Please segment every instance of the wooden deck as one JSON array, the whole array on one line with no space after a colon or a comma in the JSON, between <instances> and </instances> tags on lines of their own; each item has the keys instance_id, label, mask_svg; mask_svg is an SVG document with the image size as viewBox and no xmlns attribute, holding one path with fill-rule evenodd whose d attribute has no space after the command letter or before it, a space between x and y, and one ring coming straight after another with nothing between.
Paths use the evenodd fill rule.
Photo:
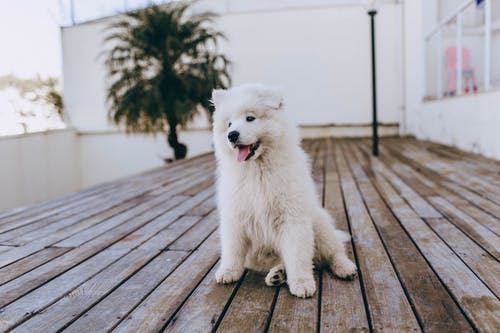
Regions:
<instances>
[{"instance_id":1,"label":"wooden deck","mask_svg":"<svg viewBox=\"0 0 500 333\"><path fill-rule=\"evenodd\" d=\"M428 332L500 332L500 241L500 163L439 145L407 139L382 139L380 159L369 158L369 140L327 140L305 141L305 146L313 161L313 174L324 203L342 229L351 233L354 239L348 246L350 255L360 267L359 277L352 282L334 279L327 271L316 272L319 289L313 298L303 300L290 296L287 287L266 287L261 276L248 271L239 283L227 286L216 285L213 276L219 257L219 244L214 197L214 158L209 154L119 181L104 184L20 211L0 214L0 332L157 332L204 332L214 330L226 332L345 332L349 331Z\"/></svg>"}]
</instances>

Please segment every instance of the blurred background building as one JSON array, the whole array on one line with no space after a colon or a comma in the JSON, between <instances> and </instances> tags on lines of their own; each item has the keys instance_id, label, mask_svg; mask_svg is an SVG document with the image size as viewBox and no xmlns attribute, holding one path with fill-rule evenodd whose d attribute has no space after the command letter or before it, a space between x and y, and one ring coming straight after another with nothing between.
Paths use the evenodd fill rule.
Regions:
<instances>
[{"instance_id":1,"label":"blurred background building","mask_svg":"<svg viewBox=\"0 0 500 333\"><path fill-rule=\"evenodd\" d=\"M500 160L500 89L500 0L439 0L433 1L387 0L380 3L376 20L378 88L380 131L382 135L409 135L454 146ZM160 166L172 153L163 136L130 135L109 121L106 97L107 79L102 55L111 45L103 43L105 27L118 18L121 13L163 1L73 1L46 1L53 7L46 16L50 22L54 56L46 55L26 33L28 47L24 45L26 56L33 59L38 56L57 66L41 74L61 79L64 105L64 123L56 120L45 127L51 131L0 137L0 150L3 171L0 175L0 209L14 207L48 199L59 194ZM254 81L283 86L286 93L287 112L300 126L303 137L334 136L367 136L371 134L371 76L369 20L362 0L282 0L278 1L202 0L195 5L195 11L211 10L221 14L216 24L228 37L222 48L234 62L233 84ZM210 125L206 117L201 114L180 133L180 139L188 145L188 155L192 156L212 150ZM3 126L3 134L22 133L22 126ZM2 61L0 75L11 73L8 61ZM23 42L11 37L10 43L15 47ZM53 35L56 25L61 25L60 35ZM26 10L36 16L32 8ZM0 123L5 119L0 112ZM33 130L42 129L33 125Z\"/></svg>"}]
</instances>

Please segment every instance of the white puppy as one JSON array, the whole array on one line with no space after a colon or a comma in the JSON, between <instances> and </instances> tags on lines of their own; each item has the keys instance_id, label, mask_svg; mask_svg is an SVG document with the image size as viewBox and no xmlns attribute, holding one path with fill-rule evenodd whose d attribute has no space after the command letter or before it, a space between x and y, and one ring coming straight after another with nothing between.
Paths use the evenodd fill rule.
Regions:
<instances>
[{"instance_id":1,"label":"white puppy","mask_svg":"<svg viewBox=\"0 0 500 333\"><path fill-rule=\"evenodd\" d=\"M286 281L292 294L302 298L312 296L316 289L313 273L313 260L316 265L328 264L335 275L341 278L352 278L356 273L356 266L347 258L343 243L347 238L342 232L335 229L333 220L322 207L316 193L307 156L300 147L297 129L289 121L283 105L283 97L279 90L255 84L249 84L226 90L214 90L212 98L215 108L213 132L218 168L218 203L222 249L221 262L216 274L217 283L230 283L239 280L246 268L268 273L265 280L267 285L278 285Z\"/></svg>"}]
</instances>

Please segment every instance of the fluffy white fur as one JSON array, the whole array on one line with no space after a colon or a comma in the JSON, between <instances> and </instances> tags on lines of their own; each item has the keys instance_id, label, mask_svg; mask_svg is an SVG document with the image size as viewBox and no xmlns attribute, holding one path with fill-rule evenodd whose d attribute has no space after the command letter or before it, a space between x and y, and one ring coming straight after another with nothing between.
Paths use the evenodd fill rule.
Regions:
<instances>
[{"instance_id":1,"label":"fluffy white fur","mask_svg":"<svg viewBox=\"0 0 500 333\"><path fill-rule=\"evenodd\" d=\"M284 109L283 96L277 89L256 84L248 84L227 90L214 90L212 100L215 106L213 133L218 167L218 198L222 251L221 262L216 274L217 283L229 283L239 280L246 268L262 272L269 272L265 280L267 285L276 285L286 281L292 294L301 297L309 297L315 293L316 287L313 275L313 265L328 264L336 276L349 279L356 274L356 266L347 258L343 242L347 239L343 233L335 229L333 220L322 207L316 193L307 156L301 148L296 127L291 124ZM238 162L238 145L259 144L254 154L245 161ZM233 131L239 132L239 138L234 144L229 141L228 134Z\"/></svg>"}]
</instances>

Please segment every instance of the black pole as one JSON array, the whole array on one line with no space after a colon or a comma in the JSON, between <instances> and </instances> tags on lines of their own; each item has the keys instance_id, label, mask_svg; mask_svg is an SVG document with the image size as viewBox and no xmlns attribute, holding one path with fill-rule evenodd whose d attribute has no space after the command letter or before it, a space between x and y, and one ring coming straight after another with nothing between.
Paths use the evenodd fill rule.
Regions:
<instances>
[{"instance_id":1,"label":"black pole","mask_svg":"<svg viewBox=\"0 0 500 333\"><path fill-rule=\"evenodd\" d=\"M373 156L379 156L378 143L379 140L378 135L377 108L376 80L376 71L375 48L375 16L378 12L375 10L371 10L367 13L370 17L371 25L371 41L372 63L372 90L373 106L372 104L373 109L372 130L372 140Z\"/></svg>"}]
</instances>

